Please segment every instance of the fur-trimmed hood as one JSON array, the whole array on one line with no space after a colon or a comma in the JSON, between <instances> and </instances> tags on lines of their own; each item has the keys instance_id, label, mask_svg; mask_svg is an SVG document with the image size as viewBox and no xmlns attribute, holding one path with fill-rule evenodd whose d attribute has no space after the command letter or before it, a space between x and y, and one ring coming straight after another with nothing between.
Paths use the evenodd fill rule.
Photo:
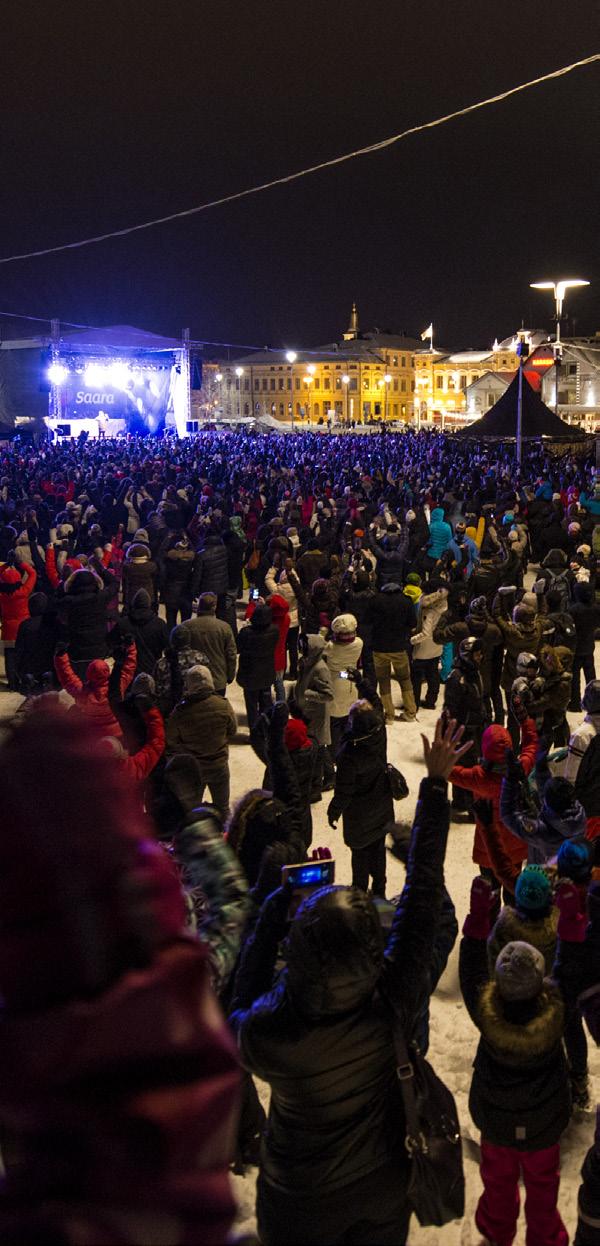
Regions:
<instances>
[{"instance_id":1,"label":"fur-trimmed hood","mask_svg":"<svg viewBox=\"0 0 600 1246\"><path fill-rule=\"evenodd\" d=\"M528 1021L513 1021L508 1019L506 1002L502 1000L495 982L491 981L485 984L479 996L477 1023L484 1041L495 1058L503 1064L517 1066L536 1062L549 1055L561 1040L564 1027L564 1004L558 988L546 978L543 988L532 1006L535 1010Z\"/></svg>"}]
</instances>

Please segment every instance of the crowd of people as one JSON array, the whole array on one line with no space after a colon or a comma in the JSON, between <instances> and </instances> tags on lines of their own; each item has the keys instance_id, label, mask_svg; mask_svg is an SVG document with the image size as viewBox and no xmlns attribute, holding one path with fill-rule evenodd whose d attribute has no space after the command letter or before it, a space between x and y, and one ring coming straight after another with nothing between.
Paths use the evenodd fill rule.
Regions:
<instances>
[{"instance_id":1,"label":"crowd of people","mask_svg":"<svg viewBox=\"0 0 600 1246\"><path fill-rule=\"evenodd\" d=\"M569 1239L559 1211L560 1139L573 1113L590 1110L587 1037L600 1033L600 685L593 656L600 627L600 476L585 453L554 455L536 442L517 474L511 447L486 447L432 433L338 437L212 432L182 441L164 437L15 447L0 452L0 620L7 689L22 698L0 745L4 830L0 879L0 991L2 995L0 1137L5 1176L0 1206L0 1242L225 1244L236 1212L228 1174L258 1167L257 1226L262 1244L406 1243L413 1210L415 1151L427 1167L427 1127L414 1137L403 1078L414 1079L429 1045L429 1003L460 932L443 870L450 823L473 824L473 886L459 951L460 986L470 1018L480 1034L468 1108L481 1136L481 1193L475 1221L484 1242L507 1246L516 1238L520 1179L524 1180L528 1246L563 1246ZM410 835L396 817L408 784L388 758L388 726L428 721L417 810ZM600 1243L600 1135L584 1163L576 1243ZM350 853L352 887L332 882L329 850L313 844L313 807L323 800ZM264 780L231 807L230 749L234 740L254 749ZM387 848L407 866L401 896L387 898ZM267 1119L257 1094L256 1077L271 1088ZM229 689L242 690L245 714L235 713Z\"/></svg>"}]
</instances>

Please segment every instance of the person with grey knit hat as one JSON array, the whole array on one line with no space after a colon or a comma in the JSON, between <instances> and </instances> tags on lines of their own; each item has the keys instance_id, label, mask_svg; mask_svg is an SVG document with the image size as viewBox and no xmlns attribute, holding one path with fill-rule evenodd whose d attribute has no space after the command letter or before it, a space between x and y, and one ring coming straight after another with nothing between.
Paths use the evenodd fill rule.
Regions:
<instances>
[{"instance_id":1,"label":"person with grey knit hat","mask_svg":"<svg viewBox=\"0 0 600 1246\"><path fill-rule=\"evenodd\" d=\"M213 678L207 666L197 663L185 671L183 695L167 721L167 757L185 753L197 758L200 774L201 800L208 785L212 801L224 820L228 815L230 796L229 745L237 733L237 722L234 710L227 699L215 693Z\"/></svg>"},{"instance_id":2,"label":"person with grey knit hat","mask_svg":"<svg viewBox=\"0 0 600 1246\"><path fill-rule=\"evenodd\" d=\"M186 624L179 624L172 628L169 637L169 646L166 653L157 662L153 672L156 683L156 694L159 707L165 719L182 696L185 673L191 668L198 665L209 667L208 659L200 649L194 646L190 630Z\"/></svg>"},{"instance_id":3,"label":"person with grey knit hat","mask_svg":"<svg viewBox=\"0 0 600 1246\"><path fill-rule=\"evenodd\" d=\"M560 1136L569 1123L571 1108L569 1073L563 1041L568 1014L559 984L545 977L546 965L542 951L519 938L503 945L489 975L488 940L496 896L487 881L478 877L472 884L470 910L464 923L459 962L461 991L470 1016L480 1033L469 1099L469 1111L482 1136L480 1169L483 1191L475 1213L476 1226L488 1242L508 1246L514 1241L519 1213L519 1180L521 1175L526 1189L527 1242L567 1246L568 1236L557 1207L560 1165ZM585 923L579 893L572 881L560 885L554 900L559 910L558 930L559 948L574 966L584 954Z\"/></svg>"}]
</instances>

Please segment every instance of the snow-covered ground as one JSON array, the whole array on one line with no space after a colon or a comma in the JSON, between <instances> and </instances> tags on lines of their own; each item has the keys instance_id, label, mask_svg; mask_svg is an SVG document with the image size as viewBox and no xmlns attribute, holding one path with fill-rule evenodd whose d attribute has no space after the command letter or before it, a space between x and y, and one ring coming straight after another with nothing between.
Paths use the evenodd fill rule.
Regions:
<instances>
[{"instance_id":1,"label":"snow-covered ground","mask_svg":"<svg viewBox=\"0 0 600 1246\"><path fill-rule=\"evenodd\" d=\"M430 1060L456 1096L465 1141L464 1156L467 1190L465 1219L441 1229L422 1229L412 1220L409 1246L459 1246L473 1246L481 1240L472 1216L481 1190L477 1156L477 1136L467 1109L472 1064L477 1044L477 1034L462 1003L458 981L457 944L432 1002ZM388 728L389 759L401 769L410 787L410 797L395 806L398 821L412 820L420 780L425 773L420 732L431 733L437 716L435 711L420 710L417 724L397 722ZM574 1118L562 1141L562 1176L559 1206L570 1234L574 1234L580 1165L593 1136L594 1117L591 1112ZM471 859L473 827L452 823L446 861L446 883L456 908L460 927L467 911L470 886L475 870ZM230 689L230 698L240 720L240 741L233 744L230 759L233 801L251 787L261 786L263 768L246 742L245 717L241 690L234 684ZM327 845L336 859L336 882L350 883L350 852L343 844L341 820L336 831L329 829L326 814L328 796L313 807L314 845ZM239 1228L249 1230L254 1227L255 1169L246 1176L233 1178L239 1206ZM388 853L387 894L392 897L402 889L405 869ZM6 692L0 684L0 721L12 717L21 703L21 697ZM593 1102L600 1101L600 1055L590 1046ZM523 1220L516 1239L519 1246L525 1241ZM400 703L400 690L393 684L396 703ZM597 670L600 670L600 643L597 647ZM581 715L568 715L573 726ZM261 1088L266 1106L267 1088ZM289 1237L290 1246L302 1246Z\"/></svg>"}]
</instances>

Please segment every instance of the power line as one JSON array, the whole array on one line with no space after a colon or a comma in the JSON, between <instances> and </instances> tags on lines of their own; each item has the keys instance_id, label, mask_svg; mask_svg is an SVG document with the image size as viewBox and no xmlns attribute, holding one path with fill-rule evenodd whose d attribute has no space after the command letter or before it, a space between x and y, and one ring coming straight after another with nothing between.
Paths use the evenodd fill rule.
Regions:
<instances>
[{"instance_id":1,"label":"power line","mask_svg":"<svg viewBox=\"0 0 600 1246\"><path fill-rule=\"evenodd\" d=\"M378 142L343 154L295 172L194 207L121 229L108 232L70 243L36 250L0 258L0 265L80 248L119 237L123 237L177 220L189 217L219 206L225 205L276 187L289 184L300 179L359 157L381 151L412 135L440 126L450 121L506 99L540 84L565 76L575 70L591 64L600 60L600 53L596 53L487 98L432 120L412 127Z\"/></svg>"}]
</instances>

